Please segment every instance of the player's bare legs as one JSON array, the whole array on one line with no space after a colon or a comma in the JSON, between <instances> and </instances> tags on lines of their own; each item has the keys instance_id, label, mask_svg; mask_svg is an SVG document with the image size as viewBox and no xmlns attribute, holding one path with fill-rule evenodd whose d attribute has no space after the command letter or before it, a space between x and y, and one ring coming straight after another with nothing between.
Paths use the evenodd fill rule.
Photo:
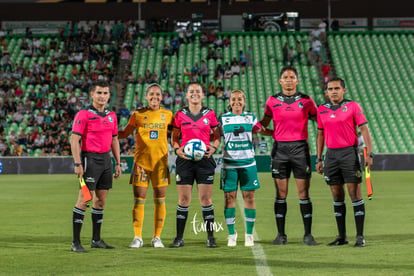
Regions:
<instances>
[{"instance_id":1,"label":"player's bare legs","mask_svg":"<svg viewBox=\"0 0 414 276\"><path fill-rule=\"evenodd\" d=\"M274 179L274 182L276 190L276 197L282 199L286 199L286 198L288 194L288 186L289 178L285 178L287 179Z\"/></svg>"},{"instance_id":2,"label":"player's bare legs","mask_svg":"<svg viewBox=\"0 0 414 276\"><path fill-rule=\"evenodd\" d=\"M297 192L299 199L304 200L302 199L307 199L309 198L309 194L310 180L308 179L294 179L296 180Z\"/></svg>"},{"instance_id":3,"label":"player's bare legs","mask_svg":"<svg viewBox=\"0 0 414 276\"><path fill-rule=\"evenodd\" d=\"M191 201L191 199L192 185L177 185L178 199L178 203L180 206L187 207L190 205Z\"/></svg>"},{"instance_id":4,"label":"player's bare legs","mask_svg":"<svg viewBox=\"0 0 414 276\"><path fill-rule=\"evenodd\" d=\"M212 189L213 185L209 184L198 184L198 188L200 204L203 206L208 206L212 205Z\"/></svg>"},{"instance_id":5,"label":"player's bare legs","mask_svg":"<svg viewBox=\"0 0 414 276\"><path fill-rule=\"evenodd\" d=\"M86 211L87 207L87 205L84 200L82 191L80 189L79 191L78 198L76 203L75 206L77 208L81 210ZM91 191L92 196L94 197L94 191Z\"/></svg>"}]
</instances>

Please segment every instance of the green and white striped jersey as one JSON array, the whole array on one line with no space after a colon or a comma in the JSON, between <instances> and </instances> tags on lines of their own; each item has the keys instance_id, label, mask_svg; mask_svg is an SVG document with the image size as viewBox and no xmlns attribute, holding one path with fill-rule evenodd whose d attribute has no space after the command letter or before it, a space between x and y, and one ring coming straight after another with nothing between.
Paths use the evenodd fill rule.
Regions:
<instances>
[{"instance_id":1,"label":"green and white striped jersey","mask_svg":"<svg viewBox=\"0 0 414 276\"><path fill-rule=\"evenodd\" d=\"M252 130L258 130L261 126L256 117L251 112L244 112L240 115L236 115L230 112L227 112L220 117L221 128L224 139L224 152L223 156L224 166L228 168L235 167L248 167L256 164L254 157L254 149L252 139Z\"/></svg>"}]
</instances>

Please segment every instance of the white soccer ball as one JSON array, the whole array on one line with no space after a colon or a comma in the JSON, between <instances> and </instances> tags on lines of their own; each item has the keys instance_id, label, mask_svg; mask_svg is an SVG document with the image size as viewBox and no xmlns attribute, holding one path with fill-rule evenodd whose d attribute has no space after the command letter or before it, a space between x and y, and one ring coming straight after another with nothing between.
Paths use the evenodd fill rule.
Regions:
<instances>
[{"instance_id":1,"label":"white soccer ball","mask_svg":"<svg viewBox=\"0 0 414 276\"><path fill-rule=\"evenodd\" d=\"M185 144L184 148L184 152L188 158L192 159L194 161L200 161L204 156L207 150L207 148L205 144L202 140L198 139L191 139Z\"/></svg>"}]
</instances>

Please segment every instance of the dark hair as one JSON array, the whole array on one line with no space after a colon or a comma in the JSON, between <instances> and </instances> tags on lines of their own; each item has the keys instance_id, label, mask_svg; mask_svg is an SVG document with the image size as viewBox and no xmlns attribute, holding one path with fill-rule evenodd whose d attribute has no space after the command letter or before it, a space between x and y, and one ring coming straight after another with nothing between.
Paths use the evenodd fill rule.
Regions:
<instances>
[{"instance_id":1,"label":"dark hair","mask_svg":"<svg viewBox=\"0 0 414 276\"><path fill-rule=\"evenodd\" d=\"M234 93L241 93L243 98L244 98L245 102L247 101L246 97L246 93L242 90L240 89L236 89L232 91L231 92L229 97L229 101L230 101L231 95ZM230 103L229 104L227 108L231 113L232 111L232 109ZM243 109L244 112L246 106L244 106Z\"/></svg>"},{"instance_id":2,"label":"dark hair","mask_svg":"<svg viewBox=\"0 0 414 276\"><path fill-rule=\"evenodd\" d=\"M150 89L150 88L154 87L158 87L161 91L161 93L163 93L163 89L159 84L155 83L152 83L148 85L145 91L147 92L145 94L147 95Z\"/></svg>"},{"instance_id":3,"label":"dark hair","mask_svg":"<svg viewBox=\"0 0 414 276\"><path fill-rule=\"evenodd\" d=\"M202 84L199 82L189 82L187 88L188 91L188 87L192 85L199 85L203 93L204 93L204 89Z\"/></svg>"},{"instance_id":4,"label":"dark hair","mask_svg":"<svg viewBox=\"0 0 414 276\"><path fill-rule=\"evenodd\" d=\"M90 91L95 91L97 87L108 87L110 86L108 82L103 80L97 80L92 83Z\"/></svg>"},{"instance_id":5,"label":"dark hair","mask_svg":"<svg viewBox=\"0 0 414 276\"><path fill-rule=\"evenodd\" d=\"M333 77L331 78L326 82L325 89L327 89L329 83L332 82L336 81L340 82L340 86L341 84L342 88L346 88L345 83L345 82L342 78L338 77Z\"/></svg>"},{"instance_id":6,"label":"dark hair","mask_svg":"<svg viewBox=\"0 0 414 276\"><path fill-rule=\"evenodd\" d=\"M285 66L281 69L280 76L281 77L285 71L292 71L295 73L296 77L298 77L298 73L297 69L294 66L288 65L286 66Z\"/></svg>"}]
</instances>

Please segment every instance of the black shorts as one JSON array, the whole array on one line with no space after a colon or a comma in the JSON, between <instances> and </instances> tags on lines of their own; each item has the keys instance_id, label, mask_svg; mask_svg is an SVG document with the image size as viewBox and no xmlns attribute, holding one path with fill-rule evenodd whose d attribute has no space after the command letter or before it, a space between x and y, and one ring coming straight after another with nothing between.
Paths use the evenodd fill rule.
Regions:
<instances>
[{"instance_id":1,"label":"black shorts","mask_svg":"<svg viewBox=\"0 0 414 276\"><path fill-rule=\"evenodd\" d=\"M296 179L311 179L311 162L310 155L309 146L306 140L301 141L281 142L274 142L271 154L272 162L272 178L283 179L290 178L291 172L292 170Z\"/></svg>"},{"instance_id":2,"label":"black shorts","mask_svg":"<svg viewBox=\"0 0 414 276\"><path fill-rule=\"evenodd\" d=\"M210 158L204 158L199 161L194 161L188 160L178 157L177 156L176 163L176 185L193 185L195 179L198 184L213 184L216 165L215 159L211 156Z\"/></svg>"},{"instance_id":3,"label":"black shorts","mask_svg":"<svg viewBox=\"0 0 414 276\"><path fill-rule=\"evenodd\" d=\"M325 180L328 185L338 185L346 183L361 183L362 179L361 174L361 164L360 155L355 147L345 147L347 148L333 149L328 149L325 155L323 172Z\"/></svg>"},{"instance_id":4,"label":"black shorts","mask_svg":"<svg viewBox=\"0 0 414 276\"><path fill-rule=\"evenodd\" d=\"M107 190L112 188L112 178L113 170L111 158L109 152L105 153L98 153L82 152L81 154L83 169L84 167L84 176L85 183L91 191L98 189L101 190Z\"/></svg>"}]
</instances>

